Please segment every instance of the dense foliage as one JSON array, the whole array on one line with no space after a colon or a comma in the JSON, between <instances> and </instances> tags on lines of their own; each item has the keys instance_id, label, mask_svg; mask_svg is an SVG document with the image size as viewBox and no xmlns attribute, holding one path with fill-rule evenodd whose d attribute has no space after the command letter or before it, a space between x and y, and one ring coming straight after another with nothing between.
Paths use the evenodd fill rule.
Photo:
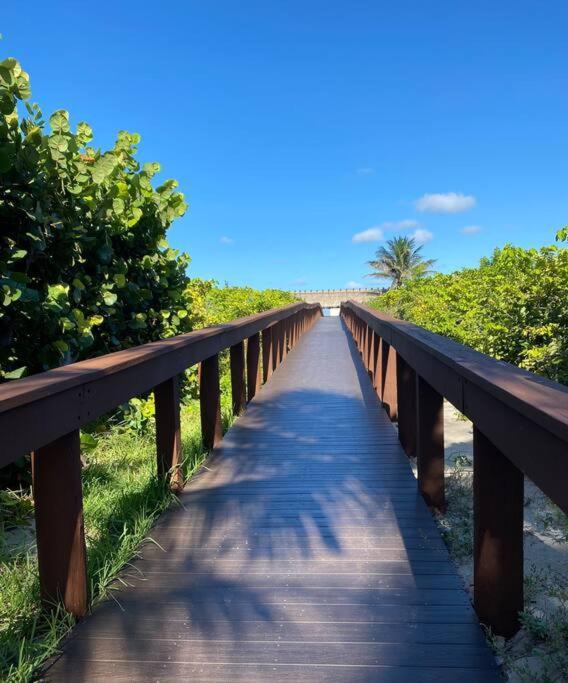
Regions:
<instances>
[{"instance_id":1,"label":"dense foliage","mask_svg":"<svg viewBox=\"0 0 568 683\"><path fill-rule=\"evenodd\" d=\"M495 357L515 364L561 382L568 384L568 250L553 246L540 249L524 249L508 245L501 249L497 249L490 258L483 258L477 268L468 268L449 274L438 274L427 278L414 280L377 298L374 306L397 317L406 319Z\"/></svg>"},{"instance_id":2,"label":"dense foliage","mask_svg":"<svg viewBox=\"0 0 568 683\"><path fill-rule=\"evenodd\" d=\"M29 104L29 79L16 60L6 59L0 65L0 301L0 378L11 379L75 360L187 331L204 322L203 295L208 283L190 280L186 274L189 257L168 247L165 237L171 222L187 210L183 195L176 191L177 182L169 180L155 188L151 181L160 168L155 162L140 166L135 157L139 136L121 131L113 148L105 152L90 146L92 131L85 122L72 129L67 111L57 111L50 117L48 127L37 104ZM24 114L17 112L23 102Z\"/></svg>"},{"instance_id":3,"label":"dense foliage","mask_svg":"<svg viewBox=\"0 0 568 683\"><path fill-rule=\"evenodd\" d=\"M267 310L288 305L296 301L294 295L285 291L272 289L256 290L249 287L240 287L227 286L220 288L213 288L206 297L206 316L207 324L215 324L231 320Z\"/></svg>"}]
</instances>

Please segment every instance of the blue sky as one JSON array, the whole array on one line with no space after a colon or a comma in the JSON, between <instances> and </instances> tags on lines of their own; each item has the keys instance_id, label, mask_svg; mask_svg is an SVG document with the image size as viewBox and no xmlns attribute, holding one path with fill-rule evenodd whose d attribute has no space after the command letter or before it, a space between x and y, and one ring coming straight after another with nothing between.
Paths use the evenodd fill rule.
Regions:
<instances>
[{"instance_id":1,"label":"blue sky","mask_svg":"<svg viewBox=\"0 0 568 683\"><path fill-rule=\"evenodd\" d=\"M192 275L259 287L332 288L367 282L365 263L385 238L418 230L427 256L438 259L438 270L447 271L471 264L507 242L534 247L553 242L556 227L568 223L568 92L567 46L568 4L565 0L544 2L520 0L432 1L283 0L210 0L155 3L127 0L86 3L30 0L23 6L7 2L0 13L0 55L17 57L31 76L33 95L47 113L60 107L70 110L73 122L85 120L93 126L97 145L108 146L120 128L141 133L140 160L161 162L164 177L177 178L191 209L170 231L171 244L190 253Z\"/></svg>"}]
</instances>

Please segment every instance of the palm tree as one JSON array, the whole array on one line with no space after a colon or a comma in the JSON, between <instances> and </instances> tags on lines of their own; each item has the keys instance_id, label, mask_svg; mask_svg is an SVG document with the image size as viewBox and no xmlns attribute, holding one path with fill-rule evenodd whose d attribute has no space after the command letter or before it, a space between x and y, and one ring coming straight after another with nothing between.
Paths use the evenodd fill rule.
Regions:
<instances>
[{"instance_id":1,"label":"palm tree","mask_svg":"<svg viewBox=\"0 0 568 683\"><path fill-rule=\"evenodd\" d=\"M375 270L366 277L391 279L390 288L397 288L406 280L413 278L422 277L431 272L435 259L424 259L421 253L422 246L417 246L415 239L402 236L397 236L387 242L387 247L381 247L376 251L375 260L369 261L368 265Z\"/></svg>"}]
</instances>

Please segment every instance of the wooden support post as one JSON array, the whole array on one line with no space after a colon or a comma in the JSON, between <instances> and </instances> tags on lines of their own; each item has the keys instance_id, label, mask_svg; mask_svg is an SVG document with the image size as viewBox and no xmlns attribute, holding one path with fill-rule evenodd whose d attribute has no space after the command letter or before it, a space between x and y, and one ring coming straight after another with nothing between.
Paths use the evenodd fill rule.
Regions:
<instances>
[{"instance_id":1,"label":"wooden support post","mask_svg":"<svg viewBox=\"0 0 568 683\"><path fill-rule=\"evenodd\" d=\"M283 343L282 356L284 360L288 354L289 348L290 324L290 319L288 318L282 322L283 328Z\"/></svg>"},{"instance_id":2,"label":"wooden support post","mask_svg":"<svg viewBox=\"0 0 568 683\"><path fill-rule=\"evenodd\" d=\"M381 398L384 407L392 422L397 420L398 409L396 372L397 362L397 357L396 350L383 339L382 342L382 387Z\"/></svg>"},{"instance_id":3,"label":"wooden support post","mask_svg":"<svg viewBox=\"0 0 568 683\"><path fill-rule=\"evenodd\" d=\"M222 439L222 431L220 398L219 377L219 361L217 353L203 361L200 365L200 398L202 439L205 450L210 450L217 446Z\"/></svg>"},{"instance_id":4,"label":"wooden support post","mask_svg":"<svg viewBox=\"0 0 568 683\"><path fill-rule=\"evenodd\" d=\"M278 340L277 353L276 366L278 367L282 362L284 358L285 331L284 326L284 321L277 322L277 336Z\"/></svg>"},{"instance_id":5,"label":"wooden support post","mask_svg":"<svg viewBox=\"0 0 568 683\"><path fill-rule=\"evenodd\" d=\"M523 522L524 480L523 473L505 456L474 426L474 474L473 485L474 507L474 606L480 621L498 635L509 637L516 633L519 627L519 613L524 607L523 588Z\"/></svg>"},{"instance_id":6,"label":"wooden support post","mask_svg":"<svg viewBox=\"0 0 568 683\"><path fill-rule=\"evenodd\" d=\"M82 498L80 440L80 430L75 430L32 453L32 473L40 586L42 601L46 607L52 607L61 602L65 609L77 617L86 615L88 604L87 568Z\"/></svg>"},{"instance_id":7,"label":"wooden support post","mask_svg":"<svg viewBox=\"0 0 568 683\"><path fill-rule=\"evenodd\" d=\"M417 424L416 407L416 374L414 370L404 359L399 353L398 353L396 371L398 407L398 426L399 440L405 451L408 456L414 456L416 451L416 428Z\"/></svg>"},{"instance_id":8,"label":"wooden support post","mask_svg":"<svg viewBox=\"0 0 568 683\"><path fill-rule=\"evenodd\" d=\"M367 371L372 381L373 381L374 369L375 340L376 336L374 331L369 328L368 340L367 357L366 365L367 367Z\"/></svg>"},{"instance_id":9,"label":"wooden support post","mask_svg":"<svg viewBox=\"0 0 568 683\"><path fill-rule=\"evenodd\" d=\"M375 333L374 353L373 362L373 384L380 401L382 394L382 338Z\"/></svg>"},{"instance_id":10,"label":"wooden support post","mask_svg":"<svg viewBox=\"0 0 568 683\"><path fill-rule=\"evenodd\" d=\"M273 327L267 327L262 332L262 355L263 377L263 382L266 383L270 377L273 371Z\"/></svg>"},{"instance_id":11,"label":"wooden support post","mask_svg":"<svg viewBox=\"0 0 568 683\"><path fill-rule=\"evenodd\" d=\"M248 338L247 345L247 356L246 360L247 364L247 398L249 402L256 394L259 390L261 385L261 380L259 363L260 355L260 334L257 333Z\"/></svg>"},{"instance_id":12,"label":"wooden support post","mask_svg":"<svg viewBox=\"0 0 568 683\"><path fill-rule=\"evenodd\" d=\"M445 510L444 473L444 429L443 396L435 391L422 377L417 376L416 382L417 436L416 451L419 489L427 504L441 511Z\"/></svg>"},{"instance_id":13,"label":"wooden support post","mask_svg":"<svg viewBox=\"0 0 568 683\"><path fill-rule=\"evenodd\" d=\"M244 342L240 342L230 347L230 368L231 376L232 406L234 415L239 415L244 409L246 402L245 367Z\"/></svg>"},{"instance_id":14,"label":"wooden support post","mask_svg":"<svg viewBox=\"0 0 568 683\"><path fill-rule=\"evenodd\" d=\"M179 377L175 376L154 387L154 392L156 431L157 465L158 477L169 477L171 488L176 491L181 491L183 487L183 473L181 469L182 456L181 449L180 416Z\"/></svg>"}]
</instances>

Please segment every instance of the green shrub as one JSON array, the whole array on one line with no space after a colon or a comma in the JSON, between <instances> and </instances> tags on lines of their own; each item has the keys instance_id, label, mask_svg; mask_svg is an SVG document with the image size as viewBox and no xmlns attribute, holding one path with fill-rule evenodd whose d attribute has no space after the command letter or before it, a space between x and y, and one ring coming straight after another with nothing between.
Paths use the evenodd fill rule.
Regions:
<instances>
[{"instance_id":1,"label":"green shrub","mask_svg":"<svg viewBox=\"0 0 568 683\"><path fill-rule=\"evenodd\" d=\"M495 251L491 257L482 259L478 267L460 270L450 274L438 274L424 279L412 281L377 298L373 305L380 310L410 321L499 359L504 360L568 385L568 250L553 246L536 249L524 249L508 245Z\"/></svg>"},{"instance_id":2,"label":"green shrub","mask_svg":"<svg viewBox=\"0 0 568 683\"><path fill-rule=\"evenodd\" d=\"M211 325L235 319L275 308L282 307L296 302L294 295L288 292L274 289L258 290L248 287L235 287L226 285L225 287L211 289L206 297L206 311L207 323Z\"/></svg>"},{"instance_id":3,"label":"green shrub","mask_svg":"<svg viewBox=\"0 0 568 683\"><path fill-rule=\"evenodd\" d=\"M169 248L165 236L171 222L186 211L185 199L172 179L154 188L152 180L161 167L155 163L140 165L135 158L139 135L121 131L113 148L105 152L91 146L92 130L85 122L72 129L67 111L54 112L47 125L37 104L29 104L29 78L15 59L7 59L0 63L0 296L0 379L12 379L73 361L188 331L204 323L203 299L211 284L187 278L188 256Z\"/></svg>"}]
</instances>

